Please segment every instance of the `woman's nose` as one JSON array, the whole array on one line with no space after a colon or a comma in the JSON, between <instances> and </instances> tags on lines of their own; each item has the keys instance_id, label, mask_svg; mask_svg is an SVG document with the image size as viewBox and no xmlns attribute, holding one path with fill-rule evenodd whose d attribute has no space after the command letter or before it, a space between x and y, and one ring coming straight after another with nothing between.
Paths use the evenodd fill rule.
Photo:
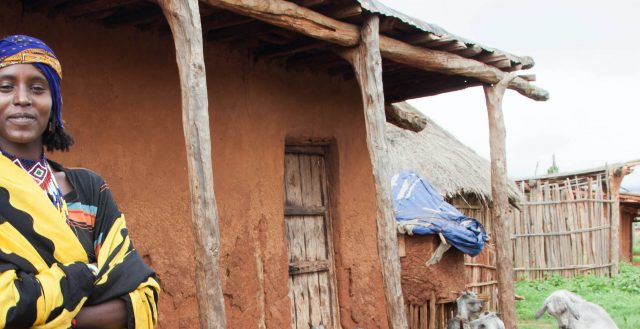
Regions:
<instances>
[{"instance_id":1,"label":"woman's nose","mask_svg":"<svg viewBox=\"0 0 640 329\"><path fill-rule=\"evenodd\" d=\"M28 88L17 86L15 90L14 100L14 104L18 105L25 106L31 105L31 99Z\"/></svg>"}]
</instances>

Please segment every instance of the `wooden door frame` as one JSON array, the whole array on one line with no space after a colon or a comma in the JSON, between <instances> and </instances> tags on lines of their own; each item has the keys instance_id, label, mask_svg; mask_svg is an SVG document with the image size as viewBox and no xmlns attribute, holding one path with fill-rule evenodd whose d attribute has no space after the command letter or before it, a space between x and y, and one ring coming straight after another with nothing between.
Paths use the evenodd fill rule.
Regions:
<instances>
[{"instance_id":1,"label":"wooden door frame","mask_svg":"<svg viewBox=\"0 0 640 329\"><path fill-rule=\"evenodd\" d=\"M324 157L324 166L321 181L323 182L322 191L325 211L323 217L323 221L326 231L328 262L329 282L330 296L333 307L331 313L334 329L342 328L340 322L340 312L337 281L336 277L335 262L336 255L333 242L334 238L333 221L335 218L335 211L334 206L336 201L334 193L333 182L337 175L333 171L337 168L333 162L335 158L335 141L324 139L304 139L304 143L297 140L287 139L283 154L295 154L318 155ZM287 210L283 209L283 215Z\"/></svg>"}]
</instances>

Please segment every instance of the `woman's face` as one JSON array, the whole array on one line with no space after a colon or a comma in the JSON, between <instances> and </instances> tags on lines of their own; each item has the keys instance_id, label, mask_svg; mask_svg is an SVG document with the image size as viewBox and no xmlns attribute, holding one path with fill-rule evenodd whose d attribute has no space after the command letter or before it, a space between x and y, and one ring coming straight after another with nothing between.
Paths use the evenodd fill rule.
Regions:
<instances>
[{"instance_id":1,"label":"woman's face","mask_svg":"<svg viewBox=\"0 0 640 329\"><path fill-rule=\"evenodd\" d=\"M52 107L52 98L48 83L44 75L34 66L30 64L15 64L0 69L0 146L8 152L13 149L31 146L42 146L42 135L47 127Z\"/></svg>"}]
</instances>

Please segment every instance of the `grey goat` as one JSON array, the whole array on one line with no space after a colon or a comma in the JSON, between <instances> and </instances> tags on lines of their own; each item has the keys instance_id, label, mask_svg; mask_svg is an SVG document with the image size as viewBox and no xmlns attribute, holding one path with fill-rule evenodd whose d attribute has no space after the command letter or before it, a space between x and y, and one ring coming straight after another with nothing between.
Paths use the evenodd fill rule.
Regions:
<instances>
[{"instance_id":1,"label":"grey goat","mask_svg":"<svg viewBox=\"0 0 640 329\"><path fill-rule=\"evenodd\" d=\"M470 291L461 292L456 300L457 307L457 311L456 316L448 321L446 329L470 329L469 323L471 319L478 315L482 310L482 305L483 301L478 299L476 294Z\"/></svg>"},{"instance_id":2,"label":"grey goat","mask_svg":"<svg viewBox=\"0 0 640 329\"><path fill-rule=\"evenodd\" d=\"M497 313L493 312L485 312L476 319L470 322L471 329L505 329L505 326L503 322L499 317Z\"/></svg>"},{"instance_id":3,"label":"grey goat","mask_svg":"<svg viewBox=\"0 0 640 329\"><path fill-rule=\"evenodd\" d=\"M593 303L587 301L577 295L566 290L557 290L547 297L539 310L535 313L535 318L538 319L546 312L556 319L560 329L618 329L618 327L605 310Z\"/></svg>"}]
</instances>

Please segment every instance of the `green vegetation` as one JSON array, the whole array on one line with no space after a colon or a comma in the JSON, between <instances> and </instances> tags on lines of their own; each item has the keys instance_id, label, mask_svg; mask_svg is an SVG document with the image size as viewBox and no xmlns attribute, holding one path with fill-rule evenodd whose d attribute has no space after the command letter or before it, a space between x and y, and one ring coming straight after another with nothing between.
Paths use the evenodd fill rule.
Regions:
<instances>
[{"instance_id":1,"label":"green vegetation","mask_svg":"<svg viewBox=\"0 0 640 329\"><path fill-rule=\"evenodd\" d=\"M547 170L547 174L551 174L558 173L559 171L559 167L556 165L555 154L552 157L552 164Z\"/></svg>"},{"instance_id":2,"label":"green vegetation","mask_svg":"<svg viewBox=\"0 0 640 329\"><path fill-rule=\"evenodd\" d=\"M517 302L516 310L519 329L550 328L558 328L555 319L546 314L539 320L534 320L534 315L546 297L552 292L559 289L566 289L580 295L587 300L599 305L607 311L621 329L635 329L640 328L640 312L637 311L640 304L640 268L632 266L626 263L620 263L620 275L614 278L590 276L583 276L571 279L553 276L545 280L516 282L516 294L524 296L525 300Z\"/></svg>"}]
</instances>

